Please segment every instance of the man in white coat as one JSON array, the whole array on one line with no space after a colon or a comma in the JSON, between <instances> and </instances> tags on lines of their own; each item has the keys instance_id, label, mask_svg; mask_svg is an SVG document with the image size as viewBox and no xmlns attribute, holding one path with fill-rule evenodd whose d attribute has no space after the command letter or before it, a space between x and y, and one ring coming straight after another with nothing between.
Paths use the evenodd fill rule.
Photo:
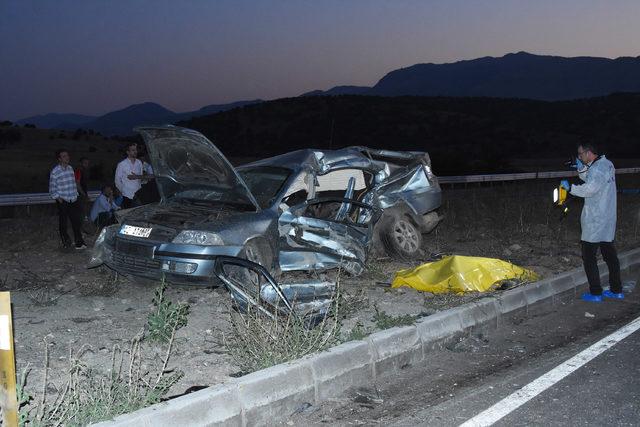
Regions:
<instances>
[{"instance_id":1,"label":"man in white coat","mask_svg":"<svg viewBox=\"0 0 640 427\"><path fill-rule=\"evenodd\" d=\"M582 295L583 300L591 302L601 302L603 297L618 299L624 299L621 282L619 262L614 244L617 209L616 205L617 197L614 165L603 155L598 155L598 151L593 143L583 143L578 148L578 159L577 164L580 179L585 182L580 185L570 184L564 179L561 184L570 194L584 198L584 205L581 215L581 241L583 263L591 291ZM597 261L597 251L599 247L608 268L610 289L603 292Z\"/></svg>"}]
</instances>

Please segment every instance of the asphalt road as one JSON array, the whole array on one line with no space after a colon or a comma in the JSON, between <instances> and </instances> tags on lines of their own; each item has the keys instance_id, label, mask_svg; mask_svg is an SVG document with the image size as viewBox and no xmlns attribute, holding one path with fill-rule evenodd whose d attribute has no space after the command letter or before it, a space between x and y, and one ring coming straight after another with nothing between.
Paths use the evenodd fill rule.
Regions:
<instances>
[{"instance_id":1,"label":"asphalt road","mask_svg":"<svg viewBox=\"0 0 640 427\"><path fill-rule=\"evenodd\" d=\"M585 303L576 298L554 308L542 308L504 319L498 330L477 332L450 344L441 351L433 352L424 366L409 366L393 378L382 378L367 388L354 390L316 407L309 407L291 417L288 423L301 424L426 426L455 426L470 420L495 405L501 409L513 401L503 400L640 316L640 289L635 288L625 301L606 301L601 304ZM494 423L500 426L529 425L640 425L640 331L636 331L547 388Z\"/></svg>"}]
</instances>

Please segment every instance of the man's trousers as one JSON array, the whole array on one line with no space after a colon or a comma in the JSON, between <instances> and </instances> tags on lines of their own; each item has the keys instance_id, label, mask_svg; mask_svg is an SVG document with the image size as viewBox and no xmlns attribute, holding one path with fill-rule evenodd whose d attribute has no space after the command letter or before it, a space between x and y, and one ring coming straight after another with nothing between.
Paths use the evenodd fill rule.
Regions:
<instances>
[{"instance_id":1,"label":"man's trousers","mask_svg":"<svg viewBox=\"0 0 640 427\"><path fill-rule=\"evenodd\" d=\"M616 293L622 293L622 287L620 273L620 267L616 249L613 242L602 242L594 243L581 241L583 263L589 284L591 295L601 295L603 291L600 280L600 275L597 263L597 251L599 247L609 271L609 283L611 292Z\"/></svg>"}]
</instances>

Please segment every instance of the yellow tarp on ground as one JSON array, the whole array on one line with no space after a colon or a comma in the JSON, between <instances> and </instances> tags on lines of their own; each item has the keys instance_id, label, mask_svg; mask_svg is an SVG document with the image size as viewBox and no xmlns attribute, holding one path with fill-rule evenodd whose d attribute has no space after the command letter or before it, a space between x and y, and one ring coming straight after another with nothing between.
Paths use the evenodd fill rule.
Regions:
<instances>
[{"instance_id":1,"label":"yellow tarp on ground","mask_svg":"<svg viewBox=\"0 0 640 427\"><path fill-rule=\"evenodd\" d=\"M412 269L398 271L392 283L393 288L407 286L422 291L430 292L435 294L444 293L458 293L474 291L484 292L491 289L494 284L499 284L502 280L515 279L521 281L535 281L539 279L536 273L499 259L453 255L445 257L438 261L424 264Z\"/></svg>"}]
</instances>

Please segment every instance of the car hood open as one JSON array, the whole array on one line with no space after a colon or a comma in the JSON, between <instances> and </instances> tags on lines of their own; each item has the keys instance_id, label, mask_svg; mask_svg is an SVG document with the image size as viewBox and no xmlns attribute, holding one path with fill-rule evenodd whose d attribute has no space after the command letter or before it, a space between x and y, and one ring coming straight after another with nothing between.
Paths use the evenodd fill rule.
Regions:
<instances>
[{"instance_id":1,"label":"car hood open","mask_svg":"<svg viewBox=\"0 0 640 427\"><path fill-rule=\"evenodd\" d=\"M174 126L139 127L135 129L143 138L149 152L150 160L161 197L161 204L171 199L185 199L194 200L204 203L221 203L241 206L255 210L260 209L255 199L242 179L230 163L211 141L197 131Z\"/></svg>"}]
</instances>

